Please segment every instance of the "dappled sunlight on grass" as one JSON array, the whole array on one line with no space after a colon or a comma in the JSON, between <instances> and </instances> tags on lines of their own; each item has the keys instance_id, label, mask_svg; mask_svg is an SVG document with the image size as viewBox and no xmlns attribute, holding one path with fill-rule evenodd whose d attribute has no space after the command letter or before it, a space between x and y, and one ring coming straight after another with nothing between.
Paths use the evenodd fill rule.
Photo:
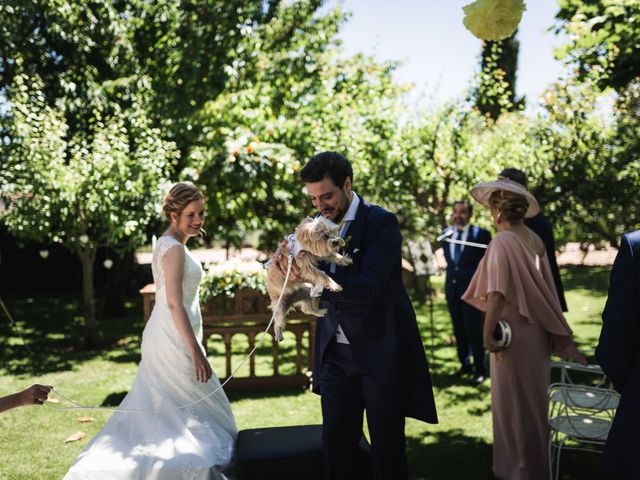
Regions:
<instances>
[{"instance_id":1,"label":"dappled sunlight on grass","mask_svg":"<svg viewBox=\"0 0 640 480\"><path fill-rule=\"evenodd\" d=\"M0 393L19 391L34 382L51 384L67 396L82 404L116 406L132 386L140 356L142 314L138 298L129 304L123 317L97 320L101 349L86 352L82 346L82 322L77 301L68 297L16 298L4 299L16 318L20 335L11 330L5 318L0 315ZM428 305L415 306L426 353L430 363L440 423L432 426L412 419L407 420L407 452L411 479L491 479L491 449L492 437L489 380L478 388L452 377L458 368L449 315L441 292L433 304L433 335ZM0 414L0 463L3 477L12 479L61 478L85 444L94 436L109 417L110 411L55 411L46 407L29 407ZM262 427L321 423L320 397L305 389L228 392L239 429ZM595 347L600 329L600 315L605 301L609 270L598 268L562 269L570 311L567 316L581 349L590 352ZM569 453L563 461L563 480L597 478L597 456ZM286 332L284 341L279 346L281 375L294 373L296 352L292 332ZM270 375L273 370L271 365L272 337L268 335L257 351L255 362L257 375ZM226 374L222 338L213 336L207 344L208 356L219 376ZM239 334L233 341L232 368L240 364L250 348L247 337ZM86 431L87 438L67 445L63 440L78 430ZM97 421L80 425L75 417L89 414ZM445 278L436 276L433 283L441 290ZM239 375L248 375L248 365L239 370ZM30 355L22 342L23 338L35 355ZM307 337L304 342L304 357L309 347Z\"/></svg>"}]
</instances>

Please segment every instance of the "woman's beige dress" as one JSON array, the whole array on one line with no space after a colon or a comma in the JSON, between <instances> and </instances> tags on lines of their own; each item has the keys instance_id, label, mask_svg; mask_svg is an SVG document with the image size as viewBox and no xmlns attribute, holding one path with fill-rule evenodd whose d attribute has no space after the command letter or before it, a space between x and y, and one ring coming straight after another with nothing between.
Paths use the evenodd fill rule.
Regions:
<instances>
[{"instance_id":1,"label":"woman's beige dress","mask_svg":"<svg viewBox=\"0 0 640 480\"><path fill-rule=\"evenodd\" d=\"M563 316L545 251L536 252L513 232L506 231L498 234L491 242L463 298L466 302L485 312L487 295L492 292L499 292L506 298L501 318L510 324L512 331L512 343L508 349L490 356L493 433L493 473L499 479L545 479L549 478L548 455L548 406L547 391L549 384L551 352L564 357L575 348L571 339L571 330Z\"/></svg>"}]
</instances>

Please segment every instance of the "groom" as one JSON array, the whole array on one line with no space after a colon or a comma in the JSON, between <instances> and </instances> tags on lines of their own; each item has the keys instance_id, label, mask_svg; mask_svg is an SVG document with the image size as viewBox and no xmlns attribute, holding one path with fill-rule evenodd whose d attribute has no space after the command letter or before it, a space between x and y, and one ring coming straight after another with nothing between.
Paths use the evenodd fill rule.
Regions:
<instances>
[{"instance_id":1,"label":"groom","mask_svg":"<svg viewBox=\"0 0 640 480\"><path fill-rule=\"evenodd\" d=\"M318 319L314 349L313 391L321 395L325 475L327 479L353 479L358 477L355 464L365 411L370 435L375 478L393 480L408 479L405 451L405 416L431 423L438 423L429 373L423 346L411 302L402 282L401 255L402 239L396 217L379 207L370 205L352 190L353 170L345 156L332 152L324 152L313 157L301 171L301 176L312 204L320 214L341 225L340 235L347 240L346 252L354 262L346 267L325 266L325 271L344 288L342 292L323 291L320 307L328 310L326 316ZM279 264L286 269L286 259Z\"/></svg>"}]
</instances>

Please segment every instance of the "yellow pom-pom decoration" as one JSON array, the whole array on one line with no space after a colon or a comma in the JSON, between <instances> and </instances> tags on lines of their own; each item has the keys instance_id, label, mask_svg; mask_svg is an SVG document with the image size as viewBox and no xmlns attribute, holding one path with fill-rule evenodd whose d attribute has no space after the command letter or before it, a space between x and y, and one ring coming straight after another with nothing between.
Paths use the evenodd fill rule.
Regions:
<instances>
[{"instance_id":1,"label":"yellow pom-pom decoration","mask_svg":"<svg viewBox=\"0 0 640 480\"><path fill-rule=\"evenodd\" d=\"M463 7L465 15L463 22L465 27L476 37L483 40L501 40L510 37L516 30L520 22L523 13L526 8L523 0L478 0Z\"/></svg>"}]
</instances>

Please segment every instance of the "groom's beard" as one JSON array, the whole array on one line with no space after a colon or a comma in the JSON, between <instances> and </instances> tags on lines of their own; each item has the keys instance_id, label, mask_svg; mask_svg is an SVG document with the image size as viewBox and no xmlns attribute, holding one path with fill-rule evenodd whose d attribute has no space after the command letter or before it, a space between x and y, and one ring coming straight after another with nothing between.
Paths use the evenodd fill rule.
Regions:
<instances>
[{"instance_id":1,"label":"groom's beard","mask_svg":"<svg viewBox=\"0 0 640 480\"><path fill-rule=\"evenodd\" d=\"M336 224L339 224L346 212L346 210L339 210L335 216L329 219Z\"/></svg>"},{"instance_id":2,"label":"groom's beard","mask_svg":"<svg viewBox=\"0 0 640 480\"><path fill-rule=\"evenodd\" d=\"M334 212L330 212L334 215L326 215L320 212L324 216L333 222L337 224L341 222L347 211L350 205L350 202L347 194L342 191L341 194L343 198L343 207L341 208L337 206L333 208Z\"/></svg>"}]
</instances>

